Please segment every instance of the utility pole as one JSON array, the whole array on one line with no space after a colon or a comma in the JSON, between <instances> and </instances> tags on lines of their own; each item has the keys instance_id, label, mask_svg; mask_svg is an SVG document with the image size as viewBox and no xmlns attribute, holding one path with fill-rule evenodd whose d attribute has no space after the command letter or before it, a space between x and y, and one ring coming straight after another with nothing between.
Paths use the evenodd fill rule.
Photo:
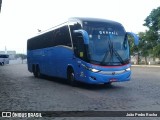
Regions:
<instances>
[{"instance_id":1,"label":"utility pole","mask_svg":"<svg viewBox=\"0 0 160 120\"><path fill-rule=\"evenodd\" d=\"M0 0L0 12L1 12L2 0Z\"/></svg>"}]
</instances>

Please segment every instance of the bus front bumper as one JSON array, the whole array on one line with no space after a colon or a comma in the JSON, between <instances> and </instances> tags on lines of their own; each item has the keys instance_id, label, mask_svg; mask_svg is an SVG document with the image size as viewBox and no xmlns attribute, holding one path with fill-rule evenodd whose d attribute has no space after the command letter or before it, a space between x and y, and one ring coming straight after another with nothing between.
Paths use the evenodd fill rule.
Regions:
<instances>
[{"instance_id":1,"label":"bus front bumper","mask_svg":"<svg viewBox=\"0 0 160 120\"><path fill-rule=\"evenodd\" d=\"M79 81L91 84L101 84L115 82L120 82L129 81L131 77L131 71L125 71L125 70L121 73L116 74L115 72L109 73L105 72L107 73L103 72L104 73L100 72L93 72L89 71L85 74L83 75L85 76L80 76L80 77Z\"/></svg>"}]
</instances>

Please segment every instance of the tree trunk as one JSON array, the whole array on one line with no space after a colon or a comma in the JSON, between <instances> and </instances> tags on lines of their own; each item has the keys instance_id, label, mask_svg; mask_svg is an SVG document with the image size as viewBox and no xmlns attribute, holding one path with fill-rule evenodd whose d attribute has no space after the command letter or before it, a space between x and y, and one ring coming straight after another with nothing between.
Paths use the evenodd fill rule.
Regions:
<instances>
[{"instance_id":1,"label":"tree trunk","mask_svg":"<svg viewBox=\"0 0 160 120\"><path fill-rule=\"evenodd\" d=\"M136 57L136 63L138 66L139 62L139 54L137 54Z\"/></svg>"},{"instance_id":2,"label":"tree trunk","mask_svg":"<svg viewBox=\"0 0 160 120\"><path fill-rule=\"evenodd\" d=\"M148 65L147 58L145 55L145 65Z\"/></svg>"}]
</instances>

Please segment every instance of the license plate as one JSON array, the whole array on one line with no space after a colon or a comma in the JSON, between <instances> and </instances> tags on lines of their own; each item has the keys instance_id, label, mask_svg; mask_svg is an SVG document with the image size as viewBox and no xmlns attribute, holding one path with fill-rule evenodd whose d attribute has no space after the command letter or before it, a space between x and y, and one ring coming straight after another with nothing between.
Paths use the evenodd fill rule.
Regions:
<instances>
[{"instance_id":1,"label":"license plate","mask_svg":"<svg viewBox=\"0 0 160 120\"><path fill-rule=\"evenodd\" d=\"M115 78L113 78L108 81L113 82L117 82L119 80Z\"/></svg>"}]
</instances>

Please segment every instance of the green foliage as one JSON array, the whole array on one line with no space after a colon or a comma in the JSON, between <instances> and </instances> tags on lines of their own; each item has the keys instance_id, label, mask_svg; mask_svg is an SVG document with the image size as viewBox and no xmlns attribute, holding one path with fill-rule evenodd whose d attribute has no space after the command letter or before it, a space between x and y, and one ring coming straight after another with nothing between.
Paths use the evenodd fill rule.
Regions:
<instances>
[{"instance_id":1,"label":"green foliage","mask_svg":"<svg viewBox=\"0 0 160 120\"><path fill-rule=\"evenodd\" d=\"M153 55L156 57L160 58L160 44L159 44L153 48Z\"/></svg>"},{"instance_id":2,"label":"green foliage","mask_svg":"<svg viewBox=\"0 0 160 120\"><path fill-rule=\"evenodd\" d=\"M128 38L130 45L130 47L131 55L135 55L133 54L137 53L143 57L145 57L145 62L147 65L147 60L146 58L150 55L154 56L152 57L156 57L160 58L160 7L156 8L158 9L153 9L149 16L145 19L145 23L144 26L146 26L150 29L147 31L138 33L139 37L139 44L140 45L136 46L134 44L133 38L129 37Z\"/></svg>"},{"instance_id":3,"label":"green foliage","mask_svg":"<svg viewBox=\"0 0 160 120\"><path fill-rule=\"evenodd\" d=\"M128 36L128 39L130 47L130 54L133 55L138 53L138 46L135 46L134 42L134 38L130 36Z\"/></svg>"},{"instance_id":4,"label":"green foliage","mask_svg":"<svg viewBox=\"0 0 160 120\"><path fill-rule=\"evenodd\" d=\"M140 34L139 34L141 41L141 45L140 43L139 47L141 50L143 54L142 55L142 56L146 56L150 54L152 54L154 58L155 57L159 57L160 59L160 7L156 8L158 9L153 9L149 16L145 19L145 23L144 26L146 26L150 29L143 34L144 35Z\"/></svg>"},{"instance_id":5,"label":"green foliage","mask_svg":"<svg viewBox=\"0 0 160 120\"><path fill-rule=\"evenodd\" d=\"M138 49L140 53L141 56L146 57L149 55L149 51L151 47L151 45L147 39L148 35L147 37L146 31L144 34L144 32L140 32L139 35L139 44Z\"/></svg>"},{"instance_id":6,"label":"green foliage","mask_svg":"<svg viewBox=\"0 0 160 120\"><path fill-rule=\"evenodd\" d=\"M160 30L160 7L156 8L158 9L153 9L150 14L145 20L145 22L144 26L146 26L151 30L156 32L156 31Z\"/></svg>"}]
</instances>

